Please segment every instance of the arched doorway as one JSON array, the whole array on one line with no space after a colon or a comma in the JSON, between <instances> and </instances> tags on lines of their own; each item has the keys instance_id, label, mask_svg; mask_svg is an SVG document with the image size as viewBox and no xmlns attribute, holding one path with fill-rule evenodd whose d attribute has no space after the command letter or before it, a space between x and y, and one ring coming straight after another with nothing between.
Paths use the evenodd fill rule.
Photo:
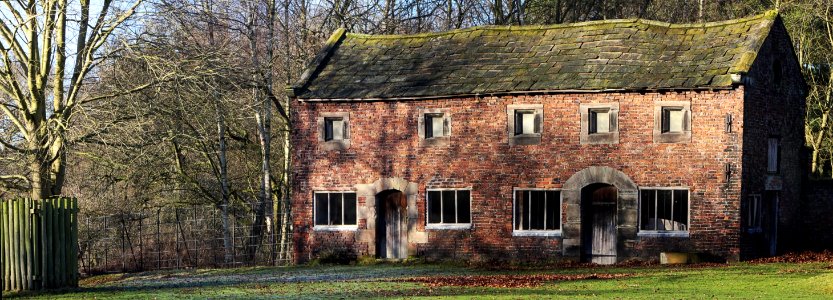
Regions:
<instances>
[{"instance_id":1,"label":"arched doorway","mask_svg":"<svg viewBox=\"0 0 833 300\"><path fill-rule=\"evenodd\" d=\"M581 221L582 231L581 243L582 247L581 254L581 261L586 262L592 262L598 264L612 264L616 263L617 253L617 206L618 190L614 185L600 183L596 183L584 187L581 192Z\"/></svg>"},{"instance_id":2,"label":"arched doorway","mask_svg":"<svg viewBox=\"0 0 833 300\"><path fill-rule=\"evenodd\" d=\"M562 201L565 208L564 219L562 223L562 230L563 256L572 259L603 264L610 264L639 254L633 245L637 238L638 204L638 187L627 175L620 171L609 167L601 166L592 166L581 170L572 175L564 184L562 190ZM600 222L599 233L594 233L593 222ZM594 237L605 237L598 245L593 245ZM610 247L603 251L606 246Z\"/></svg>"},{"instance_id":3,"label":"arched doorway","mask_svg":"<svg viewBox=\"0 0 833 300\"><path fill-rule=\"evenodd\" d=\"M394 259L400 259L407 258L408 252L408 224L407 201L406 195L402 192L398 190L386 190L376 194L376 253L379 258Z\"/></svg>"}]
</instances>

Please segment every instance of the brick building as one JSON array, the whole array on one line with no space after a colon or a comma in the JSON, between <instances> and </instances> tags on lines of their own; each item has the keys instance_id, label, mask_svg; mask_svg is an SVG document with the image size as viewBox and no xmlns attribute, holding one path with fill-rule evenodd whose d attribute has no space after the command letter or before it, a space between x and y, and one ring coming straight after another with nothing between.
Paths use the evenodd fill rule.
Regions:
<instances>
[{"instance_id":1,"label":"brick building","mask_svg":"<svg viewBox=\"0 0 833 300\"><path fill-rule=\"evenodd\" d=\"M298 83L290 88L292 119L293 240L297 262L331 254L399 258L415 255L431 259L498 260L579 260L607 264L635 258L654 259L663 251L708 253L732 260L773 254L788 237L779 238L802 222L796 207L800 190L805 85L787 31L776 12L746 18L705 24L673 24L637 19L597 21L547 26L480 27L437 33L397 36L352 34L337 29Z\"/></svg>"}]
</instances>

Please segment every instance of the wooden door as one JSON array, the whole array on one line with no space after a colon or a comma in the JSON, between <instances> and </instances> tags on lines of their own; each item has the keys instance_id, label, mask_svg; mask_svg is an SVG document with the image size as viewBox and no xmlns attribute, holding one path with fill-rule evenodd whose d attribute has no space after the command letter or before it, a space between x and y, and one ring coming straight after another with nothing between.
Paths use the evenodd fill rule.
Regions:
<instances>
[{"instance_id":1,"label":"wooden door","mask_svg":"<svg viewBox=\"0 0 833 300\"><path fill-rule=\"evenodd\" d=\"M377 252L380 258L398 259L407 258L407 217L406 212L407 205L406 196L397 190L378 197L380 201L377 224Z\"/></svg>"},{"instance_id":2,"label":"wooden door","mask_svg":"<svg viewBox=\"0 0 833 300\"><path fill-rule=\"evenodd\" d=\"M586 206L584 210L585 215L583 221L585 223L584 229L589 231L585 236L585 252L591 262L598 264L612 264L616 263L617 253L617 228L616 224L617 202L617 189L613 186L605 185L593 188L585 194L586 199L583 199Z\"/></svg>"}]
</instances>

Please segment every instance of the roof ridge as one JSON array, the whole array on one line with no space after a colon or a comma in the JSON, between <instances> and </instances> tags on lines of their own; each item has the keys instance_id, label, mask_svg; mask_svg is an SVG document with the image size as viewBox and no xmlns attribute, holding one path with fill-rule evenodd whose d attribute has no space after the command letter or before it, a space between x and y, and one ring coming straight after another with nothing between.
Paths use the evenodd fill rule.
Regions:
<instances>
[{"instance_id":1,"label":"roof ridge","mask_svg":"<svg viewBox=\"0 0 833 300\"><path fill-rule=\"evenodd\" d=\"M479 31L535 31L565 28L584 27L589 26L609 24L640 23L654 26L672 28L707 28L741 23L761 19L769 19L774 20L778 15L778 10L769 10L763 13L736 19L698 23L672 23L641 18L614 19L602 20L595 20L571 23L536 25L484 25L439 32L431 32L412 34L368 34L347 32L346 35L352 38L375 39L399 39L426 38L444 36Z\"/></svg>"}]
</instances>

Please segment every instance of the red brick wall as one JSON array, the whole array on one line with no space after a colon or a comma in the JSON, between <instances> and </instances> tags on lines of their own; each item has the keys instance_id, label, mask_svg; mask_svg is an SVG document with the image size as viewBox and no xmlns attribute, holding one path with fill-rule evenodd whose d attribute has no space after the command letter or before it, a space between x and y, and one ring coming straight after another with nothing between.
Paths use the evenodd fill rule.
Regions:
<instances>
[{"instance_id":1,"label":"red brick wall","mask_svg":"<svg viewBox=\"0 0 833 300\"><path fill-rule=\"evenodd\" d=\"M386 177L400 177L419 184L418 211L418 230L422 231L425 223L425 188L430 187L472 187L472 230L429 230L429 243L418 245L420 255L436 258L505 259L558 259L561 249L559 237L512 237L512 191L514 187L558 188L575 173L590 166L607 166L624 172L640 187L671 187L686 186L690 188L690 238L640 238L625 242L634 252L653 259L660 250L708 252L736 260L739 254L739 214L741 138L744 128L736 121L733 133L724 133L724 116L731 112L736 120L742 120L744 112L742 106L743 86L734 90L673 92L572 94L489 97L421 101L338 103L309 103L293 101L293 215L296 260L304 261L327 249L353 249L355 255L366 255L368 245L355 243L356 237L350 232L313 232L312 190L350 190L357 184L367 184ZM580 126L579 103L595 103L619 102L620 143L613 145L580 145L579 140ZM654 101L691 101L692 117L692 141L684 144L654 144L652 138ZM542 144L510 147L508 143L506 106L510 104L544 104ZM320 112L350 111L351 146L348 150L324 152L316 138L316 120ZM452 138L448 145L420 146L417 133L418 112L422 108L448 108L452 116ZM724 179L724 163L733 164L733 176L728 184Z\"/></svg>"}]
</instances>

